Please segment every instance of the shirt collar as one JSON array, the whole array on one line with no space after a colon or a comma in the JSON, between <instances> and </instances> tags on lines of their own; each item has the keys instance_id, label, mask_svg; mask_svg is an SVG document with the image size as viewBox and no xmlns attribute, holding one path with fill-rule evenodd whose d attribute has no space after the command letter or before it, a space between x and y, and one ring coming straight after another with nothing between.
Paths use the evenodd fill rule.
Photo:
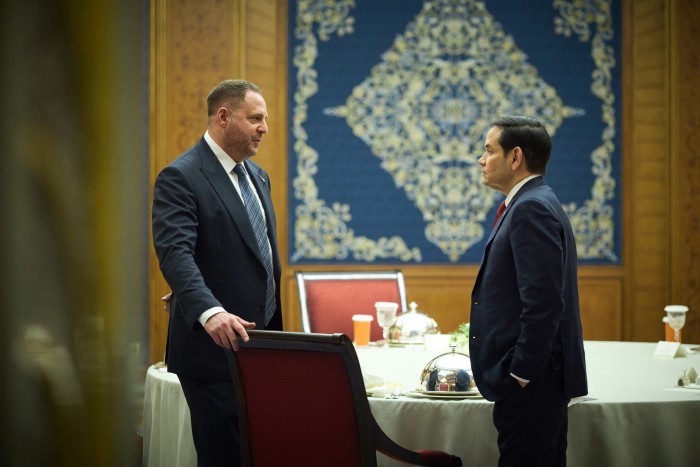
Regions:
<instances>
[{"instance_id":1,"label":"shirt collar","mask_svg":"<svg viewBox=\"0 0 700 467\"><path fill-rule=\"evenodd\" d=\"M535 174L527 177L522 180L515 185L510 191L507 196L505 201L505 205L508 206L512 199L523 186L529 181L535 178L540 176L539 174Z\"/></svg>"},{"instance_id":2,"label":"shirt collar","mask_svg":"<svg viewBox=\"0 0 700 467\"><path fill-rule=\"evenodd\" d=\"M233 169L237 163L215 142L207 130L204 135L205 140L224 169L227 173L231 173Z\"/></svg>"}]
</instances>

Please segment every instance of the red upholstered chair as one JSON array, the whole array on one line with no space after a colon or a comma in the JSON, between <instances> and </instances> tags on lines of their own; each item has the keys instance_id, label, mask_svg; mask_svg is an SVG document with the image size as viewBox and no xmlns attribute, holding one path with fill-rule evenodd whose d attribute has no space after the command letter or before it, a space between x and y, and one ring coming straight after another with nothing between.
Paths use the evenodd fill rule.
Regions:
<instances>
[{"instance_id":1,"label":"red upholstered chair","mask_svg":"<svg viewBox=\"0 0 700 467\"><path fill-rule=\"evenodd\" d=\"M346 335L266 331L248 331L250 339L247 343L241 342L238 352L227 351L233 379L240 422L243 465L250 467L296 466L313 467L361 467L377 465L376 450L407 464L426 466L462 466L460 458L441 451L411 451L400 446L391 440L377 424L370 410L359 364L352 342Z\"/></svg>"},{"instance_id":2,"label":"red upholstered chair","mask_svg":"<svg viewBox=\"0 0 700 467\"><path fill-rule=\"evenodd\" d=\"M382 330L377 322L374 303L380 301L394 302L399 304L397 316L408 309L403 274L399 271L363 271L361 272L297 272L296 277L299 291L302 327L304 332L327 333L342 333L353 337L352 314L371 314L374 318L371 325L370 341L382 340Z\"/></svg>"}]
</instances>

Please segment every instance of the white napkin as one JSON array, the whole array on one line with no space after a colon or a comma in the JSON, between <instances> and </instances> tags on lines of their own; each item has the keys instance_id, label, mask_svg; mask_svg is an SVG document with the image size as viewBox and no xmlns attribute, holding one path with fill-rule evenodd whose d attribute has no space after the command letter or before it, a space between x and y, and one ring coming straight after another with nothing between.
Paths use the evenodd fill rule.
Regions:
<instances>
[{"instance_id":1,"label":"white napkin","mask_svg":"<svg viewBox=\"0 0 700 467\"><path fill-rule=\"evenodd\" d=\"M363 377L364 381L365 389L368 390L376 388L383 387L385 383L384 379L378 376L373 375L369 374L363 373Z\"/></svg>"}]
</instances>

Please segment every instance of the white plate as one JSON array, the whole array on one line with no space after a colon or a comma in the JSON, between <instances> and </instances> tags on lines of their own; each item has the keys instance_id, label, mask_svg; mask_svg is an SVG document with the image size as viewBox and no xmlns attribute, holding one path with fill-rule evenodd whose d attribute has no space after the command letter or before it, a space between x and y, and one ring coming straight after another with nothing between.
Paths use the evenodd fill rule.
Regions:
<instances>
[{"instance_id":1,"label":"white plate","mask_svg":"<svg viewBox=\"0 0 700 467\"><path fill-rule=\"evenodd\" d=\"M468 391L414 391L419 392L428 395L436 396L457 397L475 395L481 395L477 390L470 390Z\"/></svg>"},{"instance_id":2,"label":"white plate","mask_svg":"<svg viewBox=\"0 0 700 467\"><path fill-rule=\"evenodd\" d=\"M480 393L476 392L451 392L453 393L434 391L423 391L421 392L410 392L406 395L409 397L419 398L434 399L452 400L471 399L483 399L483 397Z\"/></svg>"}]
</instances>

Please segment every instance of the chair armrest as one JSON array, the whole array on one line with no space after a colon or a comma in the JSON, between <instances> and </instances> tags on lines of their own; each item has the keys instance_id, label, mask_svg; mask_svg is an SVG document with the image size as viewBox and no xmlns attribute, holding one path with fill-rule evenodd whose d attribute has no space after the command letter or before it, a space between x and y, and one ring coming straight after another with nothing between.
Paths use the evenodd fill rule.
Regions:
<instances>
[{"instance_id":1,"label":"chair armrest","mask_svg":"<svg viewBox=\"0 0 700 467\"><path fill-rule=\"evenodd\" d=\"M463 466L461 458L445 452L436 450L423 450L413 451L405 448L399 445L387 436L374 420L375 444L378 451L387 456L404 463L428 467L459 467Z\"/></svg>"}]
</instances>

